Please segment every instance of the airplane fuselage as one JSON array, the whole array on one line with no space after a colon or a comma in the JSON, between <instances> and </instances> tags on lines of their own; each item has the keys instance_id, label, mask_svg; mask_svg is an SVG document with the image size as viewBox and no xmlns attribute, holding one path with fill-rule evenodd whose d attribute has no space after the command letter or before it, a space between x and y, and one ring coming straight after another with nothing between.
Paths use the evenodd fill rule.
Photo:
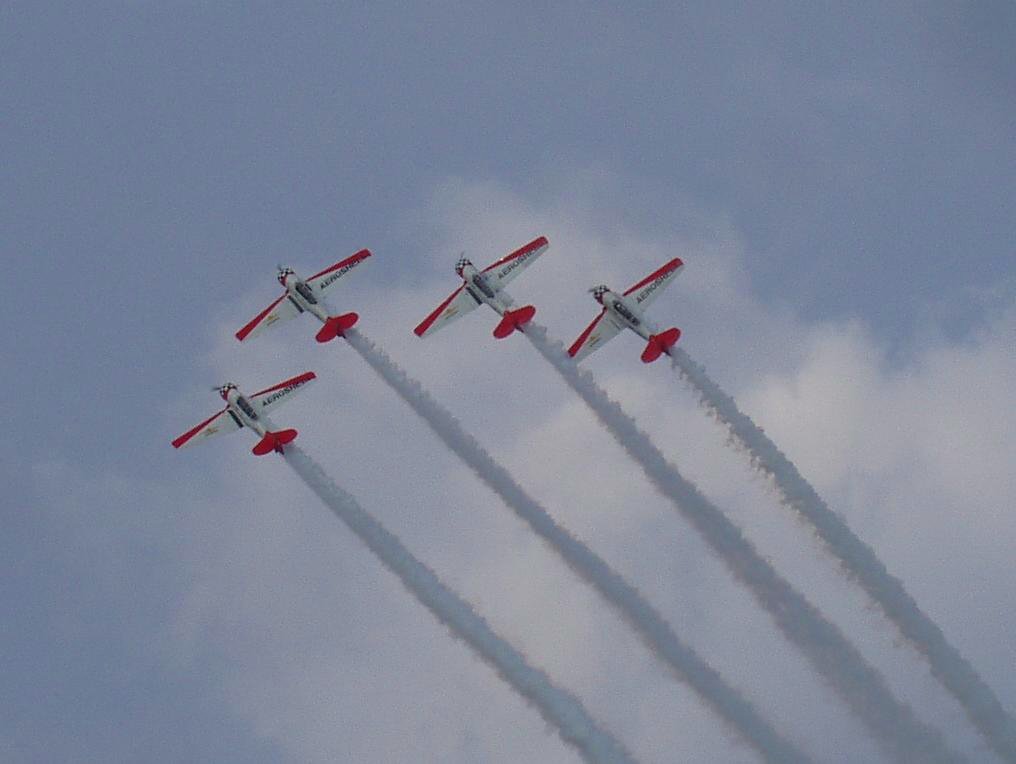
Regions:
<instances>
[{"instance_id":1,"label":"airplane fuselage","mask_svg":"<svg viewBox=\"0 0 1016 764\"><path fill-rule=\"evenodd\" d=\"M602 304L611 318L620 325L628 328L648 341L652 335L656 333L656 327L644 317L643 312L631 299L608 290L601 297Z\"/></svg>"},{"instance_id":2,"label":"airplane fuselage","mask_svg":"<svg viewBox=\"0 0 1016 764\"><path fill-rule=\"evenodd\" d=\"M262 438L268 431L263 419L256 411L250 401L234 387L225 391L222 396L226 402L229 413L241 426L247 427L256 432Z\"/></svg>"},{"instance_id":3,"label":"airplane fuselage","mask_svg":"<svg viewBox=\"0 0 1016 764\"><path fill-rule=\"evenodd\" d=\"M484 274L469 263L462 268L461 275L465 284L465 289L478 304L486 304L502 316L511 306L511 301L507 299L503 291L495 291L489 284Z\"/></svg>"},{"instance_id":4,"label":"airplane fuselage","mask_svg":"<svg viewBox=\"0 0 1016 764\"><path fill-rule=\"evenodd\" d=\"M325 323L329 318L321 302L307 283L294 273L290 273L284 277L284 286L287 293L287 297L301 313L307 312L315 316L320 322Z\"/></svg>"}]
</instances>

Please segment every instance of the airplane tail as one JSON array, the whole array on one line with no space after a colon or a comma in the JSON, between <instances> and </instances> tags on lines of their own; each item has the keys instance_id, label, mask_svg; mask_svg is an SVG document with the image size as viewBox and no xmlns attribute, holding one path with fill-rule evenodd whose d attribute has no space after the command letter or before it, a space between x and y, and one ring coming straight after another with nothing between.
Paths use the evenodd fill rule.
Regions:
<instances>
[{"instance_id":1,"label":"airplane tail","mask_svg":"<svg viewBox=\"0 0 1016 764\"><path fill-rule=\"evenodd\" d=\"M533 318L536 311L535 307L529 305L513 310L507 311L503 314L502 319L493 332L493 336L498 339L506 338Z\"/></svg>"},{"instance_id":2,"label":"airplane tail","mask_svg":"<svg viewBox=\"0 0 1016 764\"><path fill-rule=\"evenodd\" d=\"M319 343L324 343L344 334L344 332L353 327L357 322L359 317L357 313L352 312L341 315L329 317L317 334L316 338Z\"/></svg>"},{"instance_id":3,"label":"airplane tail","mask_svg":"<svg viewBox=\"0 0 1016 764\"><path fill-rule=\"evenodd\" d=\"M258 456L265 455L274 451L280 454L284 452L283 446L293 441L297 436L297 430L293 429L287 429L275 432L266 432L262 439L258 442L252 450L253 454Z\"/></svg>"},{"instance_id":4,"label":"airplane tail","mask_svg":"<svg viewBox=\"0 0 1016 764\"><path fill-rule=\"evenodd\" d=\"M641 359L644 363L650 363L656 360L664 353L669 353L669 349L677 342L681 334L680 328L671 328L658 334L651 335L648 343L642 354Z\"/></svg>"}]
</instances>

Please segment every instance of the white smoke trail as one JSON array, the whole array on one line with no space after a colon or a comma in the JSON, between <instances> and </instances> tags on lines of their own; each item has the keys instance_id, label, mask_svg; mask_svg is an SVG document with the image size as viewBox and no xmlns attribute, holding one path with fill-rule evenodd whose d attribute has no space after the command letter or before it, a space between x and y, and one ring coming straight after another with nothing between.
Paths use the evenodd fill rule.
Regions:
<instances>
[{"instance_id":1,"label":"white smoke trail","mask_svg":"<svg viewBox=\"0 0 1016 764\"><path fill-rule=\"evenodd\" d=\"M1016 724L991 689L962 655L948 642L940 629L920 608L898 579L890 574L873 549L854 534L843 519L830 508L792 463L762 431L683 349L675 348L671 352L672 365L695 392L701 405L715 421L725 428L735 444L749 457L752 467L771 481L785 506L810 525L840 563L844 572L859 584L906 638L927 660L933 673L960 703L975 726L999 755L1008 762L1016 762Z\"/></svg>"},{"instance_id":2,"label":"white smoke trail","mask_svg":"<svg viewBox=\"0 0 1016 764\"><path fill-rule=\"evenodd\" d=\"M745 585L771 617L787 639L794 643L873 735L886 752L900 762L953 762L963 760L947 748L940 734L915 718L910 708L895 698L879 673L870 666L836 626L826 619L813 605L774 570L736 526L669 462L633 420L598 386L590 373L577 367L560 342L549 342L545 328L530 321L522 329L529 340L587 405L624 450L640 464L647 476L702 536L739 582Z\"/></svg>"},{"instance_id":3,"label":"white smoke trail","mask_svg":"<svg viewBox=\"0 0 1016 764\"><path fill-rule=\"evenodd\" d=\"M296 446L286 446L285 461L320 499L361 539L389 570L396 574L408 590L457 637L464 641L514 689L537 709L548 723L589 762L635 762L622 745L593 720L577 698L554 685L545 673L530 666L523 656L490 628L484 619L467 603L445 586L431 570L413 556L401 541L364 510L354 498L337 486L309 456Z\"/></svg>"},{"instance_id":4,"label":"white smoke trail","mask_svg":"<svg viewBox=\"0 0 1016 764\"><path fill-rule=\"evenodd\" d=\"M633 586L611 569L605 561L558 524L462 426L455 417L438 403L370 340L356 329L345 334L348 342L371 367L431 428L440 439L455 453L523 520L560 555L572 570L596 589L628 622L657 656L671 666L679 678L688 683L709 706L769 762L805 762L810 760L801 750L775 730L740 692L727 684L721 675L678 638L672 627Z\"/></svg>"}]
</instances>

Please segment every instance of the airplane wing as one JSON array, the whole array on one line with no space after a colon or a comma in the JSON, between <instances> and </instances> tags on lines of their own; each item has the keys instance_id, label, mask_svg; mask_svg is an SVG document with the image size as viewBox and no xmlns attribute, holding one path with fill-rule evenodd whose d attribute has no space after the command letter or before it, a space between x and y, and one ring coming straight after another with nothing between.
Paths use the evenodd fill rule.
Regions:
<instances>
[{"instance_id":1,"label":"airplane wing","mask_svg":"<svg viewBox=\"0 0 1016 764\"><path fill-rule=\"evenodd\" d=\"M465 288L464 283L413 330L421 338L431 334L449 323L453 320L473 310L480 304Z\"/></svg>"},{"instance_id":2,"label":"airplane wing","mask_svg":"<svg viewBox=\"0 0 1016 764\"><path fill-rule=\"evenodd\" d=\"M288 299L288 295L284 294L237 332L235 336L241 342L258 334L265 329L282 320L292 318L298 315L301 311L292 300Z\"/></svg>"},{"instance_id":3,"label":"airplane wing","mask_svg":"<svg viewBox=\"0 0 1016 764\"><path fill-rule=\"evenodd\" d=\"M484 269L484 273L489 285L496 291L503 288L529 265L533 262L548 249L549 243L546 237L541 236Z\"/></svg>"},{"instance_id":4,"label":"airplane wing","mask_svg":"<svg viewBox=\"0 0 1016 764\"><path fill-rule=\"evenodd\" d=\"M233 432L241 428L241 424L227 409L223 409L191 430L172 441L173 447L178 449L185 446L189 446L203 441L215 435Z\"/></svg>"},{"instance_id":5,"label":"airplane wing","mask_svg":"<svg viewBox=\"0 0 1016 764\"><path fill-rule=\"evenodd\" d=\"M310 277L307 282L311 284L315 292L322 293L332 287L338 279L371 256L371 252L366 248L349 257Z\"/></svg>"},{"instance_id":6,"label":"airplane wing","mask_svg":"<svg viewBox=\"0 0 1016 764\"><path fill-rule=\"evenodd\" d=\"M256 406L257 410L261 413L267 414L283 402L287 401L292 394L316 378L314 372L307 372L250 395L250 399Z\"/></svg>"},{"instance_id":7,"label":"airplane wing","mask_svg":"<svg viewBox=\"0 0 1016 764\"><path fill-rule=\"evenodd\" d=\"M607 313L605 308L582 333L568 350L569 355L573 357L577 363L618 334L622 330Z\"/></svg>"},{"instance_id":8,"label":"airplane wing","mask_svg":"<svg viewBox=\"0 0 1016 764\"><path fill-rule=\"evenodd\" d=\"M683 262L678 258L674 258L659 269L642 280L624 292L625 296L633 296L637 305L643 309L653 301L673 279L683 267Z\"/></svg>"}]
</instances>

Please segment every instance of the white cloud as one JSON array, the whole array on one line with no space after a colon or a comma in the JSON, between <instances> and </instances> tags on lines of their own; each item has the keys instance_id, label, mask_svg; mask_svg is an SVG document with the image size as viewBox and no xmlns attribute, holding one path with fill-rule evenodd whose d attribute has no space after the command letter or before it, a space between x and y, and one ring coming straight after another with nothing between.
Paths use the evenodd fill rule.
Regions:
<instances>
[{"instance_id":1,"label":"white cloud","mask_svg":"<svg viewBox=\"0 0 1016 764\"><path fill-rule=\"evenodd\" d=\"M612 223L597 184L617 189L617 179L594 171L566 184L557 199L527 197L491 184L448 181L420 211L430 250L413 258L377 251L372 275L337 289L335 307L360 311L362 328L461 419L552 513L638 585L691 642L781 725L823 760L869 760L877 754L832 695L826 692L684 525L523 341L491 339L494 318L481 311L423 342L409 330L456 285L451 267L461 249L482 265L542 233L553 247L511 290L518 301L536 303L541 321L567 341L596 313L586 288L602 281L622 288L676 254L686 261L685 273L653 308L654 319L683 327L685 348L707 366L897 573L1013 709L1016 700L1007 635L1016 627L1010 560L1016 532L1011 504L1016 424L1006 383L1015 379L1013 311L962 343L937 342L921 349L907 366L894 366L860 321L808 326L783 306L762 305L751 295L742 246L727 224L675 201L675 231L640 235ZM193 543L183 554L197 579L175 619L183 662L214 653L225 701L293 760L562 761L572 756L492 673L440 628L280 465L250 457L239 434L179 460L206 484L186 516ZM301 429L301 442L333 475L537 664L570 688L644 760L751 761L751 756L652 660L627 629L461 466L347 347L316 347L309 321L295 321L250 348L238 348L230 332L271 293L270 273L218 330L209 359L210 383L228 377L252 388L312 367L322 379L275 418ZM916 658L891 646L894 636L764 490L663 365L643 367L635 338L621 336L588 364L669 455L740 523L788 577L836 619L915 707L973 757L984 756L974 735ZM427 274L421 283L406 283L406 270Z\"/></svg>"}]
</instances>

